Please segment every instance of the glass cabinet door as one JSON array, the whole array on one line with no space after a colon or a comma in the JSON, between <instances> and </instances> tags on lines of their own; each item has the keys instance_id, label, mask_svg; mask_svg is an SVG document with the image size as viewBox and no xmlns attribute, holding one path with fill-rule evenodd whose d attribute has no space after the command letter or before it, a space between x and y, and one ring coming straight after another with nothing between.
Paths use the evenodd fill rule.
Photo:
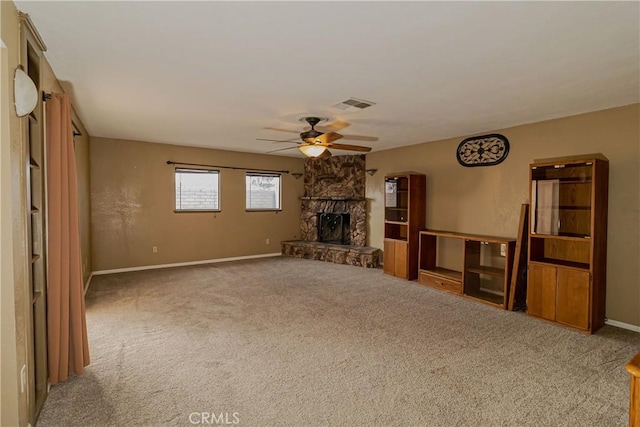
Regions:
<instances>
[{"instance_id":1,"label":"glass cabinet door","mask_svg":"<svg viewBox=\"0 0 640 427\"><path fill-rule=\"evenodd\" d=\"M385 221L404 222L408 221L408 178L404 177L396 177L394 178L387 178L385 181Z\"/></svg>"},{"instance_id":2,"label":"glass cabinet door","mask_svg":"<svg viewBox=\"0 0 640 427\"><path fill-rule=\"evenodd\" d=\"M531 229L533 234L579 237L590 237L591 221L592 177L592 164L587 162L582 164L567 164L533 167L532 172L531 207Z\"/></svg>"}]
</instances>

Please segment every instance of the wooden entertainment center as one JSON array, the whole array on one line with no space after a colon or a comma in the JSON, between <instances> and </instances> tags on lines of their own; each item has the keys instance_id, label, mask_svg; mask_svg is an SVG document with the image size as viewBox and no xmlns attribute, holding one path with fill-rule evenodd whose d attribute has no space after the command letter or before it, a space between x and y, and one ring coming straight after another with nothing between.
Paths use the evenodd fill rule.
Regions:
<instances>
[{"instance_id":1,"label":"wooden entertainment center","mask_svg":"<svg viewBox=\"0 0 640 427\"><path fill-rule=\"evenodd\" d=\"M516 239L465 234L443 231L426 230L420 232L419 267L419 283L501 308L506 309L508 300Z\"/></svg>"}]
</instances>

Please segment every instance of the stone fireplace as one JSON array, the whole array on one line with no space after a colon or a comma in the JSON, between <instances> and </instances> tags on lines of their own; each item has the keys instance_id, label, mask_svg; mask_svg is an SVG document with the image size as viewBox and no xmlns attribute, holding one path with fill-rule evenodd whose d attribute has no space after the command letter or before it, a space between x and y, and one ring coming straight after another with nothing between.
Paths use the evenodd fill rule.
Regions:
<instances>
[{"instance_id":1,"label":"stone fireplace","mask_svg":"<svg viewBox=\"0 0 640 427\"><path fill-rule=\"evenodd\" d=\"M301 239L307 241L320 241L319 236L319 213L345 214L348 218L348 232L344 244L356 246L366 246L366 202L364 199L360 200L342 200L335 198L302 198L301 227Z\"/></svg>"},{"instance_id":2,"label":"stone fireplace","mask_svg":"<svg viewBox=\"0 0 640 427\"><path fill-rule=\"evenodd\" d=\"M365 192L365 155L355 155L353 156L334 156L327 159L306 159L304 174L305 194L301 199L301 241L283 242L283 255L323 260L369 267L379 266L380 250L366 246L366 222L367 218Z\"/></svg>"},{"instance_id":3,"label":"stone fireplace","mask_svg":"<svg viewBox=\"0 0 640 427\"><path fill-rule=\"evenodd\" d=\"M334 213L322 212L318 214L318 241L320 242L346 245L350 245L350 225L349 220L350 214L346 213Z\"/></svg>"}]
</instances>

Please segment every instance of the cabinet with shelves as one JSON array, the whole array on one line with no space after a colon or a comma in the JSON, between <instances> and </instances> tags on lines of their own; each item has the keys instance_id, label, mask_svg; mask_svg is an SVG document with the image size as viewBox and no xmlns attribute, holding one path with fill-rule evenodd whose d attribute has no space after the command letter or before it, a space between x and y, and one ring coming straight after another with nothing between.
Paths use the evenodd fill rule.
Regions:
<instances>
[{"instance_id":1,"label":"cabinet with shelves","mask_svg":"<svg viewBox=\"0 0 640 427\"><path fill-rule=\"evenodd\" d=\"M527 314L554 322L592 334L604 324L606 281L606 237L609 162L601 153L571 158L563 158L538 161L530 166L531 210L529 241L529 276L527 290Z\"/></svg>"},{"instance_id":2,"label":"cabinet with shelves","mask_svg":"<svg viewBox=\"0 0 640 427\"><path fill-rule=\"evenodd\" d=\"M443 231L426 230L420 232L419 283L456 294L498 307L503 308L507 307L508 296L511 272L515 248L515 239L465 234Z\"/></svg>"},{"instance_id":3,"label":"cabinet with shelves","mask_svg":"<svg viewBox=\"0 0 640 427\"><path fill-rule=\"evenodd\" d=\"M385 176L385 187L384 258L383 264L385 273L410 280L417 279L418 237L418 232L424 228L426 212L425 198L426 194L426 175L413 173L399 173Z\"/></svg>"}]
</instances>

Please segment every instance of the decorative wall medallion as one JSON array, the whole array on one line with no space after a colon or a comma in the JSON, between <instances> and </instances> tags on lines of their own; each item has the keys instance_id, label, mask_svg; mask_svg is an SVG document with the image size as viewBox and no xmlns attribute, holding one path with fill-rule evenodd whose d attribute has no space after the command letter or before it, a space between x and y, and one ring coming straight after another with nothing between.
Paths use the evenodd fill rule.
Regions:
<instances>
[{"instance_id":1,"label":"decorative wall medallion","mask_svg":"<svg viewBox=\"0 0 640 427\"><path fill-rule=\"evenodd\" d=\"M509 150L509 141L505 136L498 134L489 134L465 139L459 145L456 153L458 162L463 166L467 167L490 166L500 164L507 157Z\"/></svg>"}]
</instances>

